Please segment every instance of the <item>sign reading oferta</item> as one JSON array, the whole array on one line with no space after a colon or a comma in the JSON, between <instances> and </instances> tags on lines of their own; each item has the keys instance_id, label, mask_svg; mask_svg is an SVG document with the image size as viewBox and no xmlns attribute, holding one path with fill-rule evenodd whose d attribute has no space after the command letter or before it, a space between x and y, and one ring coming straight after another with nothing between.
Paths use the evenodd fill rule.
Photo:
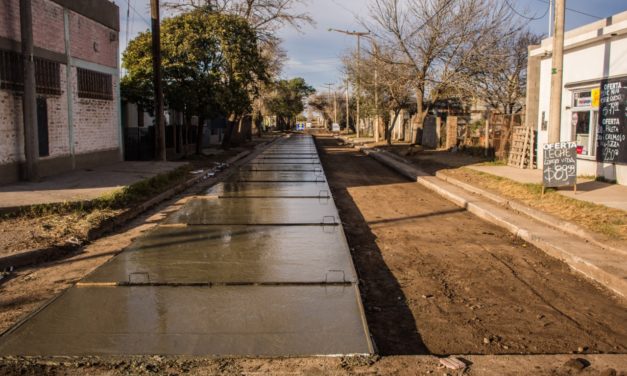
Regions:
<instances>
[{"instance_id":1,"label":"sign reading oferta","mask_svg":"<svg viewBox=\"0 0 627 376\"><path fill-rule=\"evenodd\" d=\"M627 164L627 78L621 78L619 79L609 79L601 82L599 113L599 119L597 141L597 160L601 162L623 164Z\"/></svg>"},{"instance_id":2,"label":"sign reading oferta","mask_svg":"<svg viewBox=\"0 0 627 376\"><path fill-rule=\"evenodd\" d=\"M544 144L543 149L543 187L575 186L577 175L577 146L576 142L560 142L562 143Z\"/></svg>"}]
</instances>

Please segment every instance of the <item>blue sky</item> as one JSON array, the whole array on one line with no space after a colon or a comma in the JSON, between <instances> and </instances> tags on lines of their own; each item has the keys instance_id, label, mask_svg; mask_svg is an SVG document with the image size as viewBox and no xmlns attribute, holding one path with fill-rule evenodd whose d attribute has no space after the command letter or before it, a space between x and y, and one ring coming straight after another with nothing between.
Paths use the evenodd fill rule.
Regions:
<instances>
[{"instance_id":1,"label":"blue sky","mask_svg":"<svg viewBox=\"0 0 627 376\"><path fill-rule=\"evenodd\" d=\"M340 34L328 32L329 27L348 30L361 30L357 17L367 17L367 0L309 0L307 5L302 6L300 10L309 12L317 24L313 26L305 26L300 33L292 29L287 28L280 31L280 36L283 40L283 46L289 55L283 74L285 78L300 76L317 89L321 91L324 83L339 83L341 79L340 66L340 58L347 50L355 47L356 43L355 38ZM627 10L627 0L567 0L567 7L566 20L566 29L571 29ZM149 28L149 0L131 0L131 14L129 26L129 38L131 39L139 32ZM518 12L532 18L540 17L546 13L548 0L508 0ZM120 8L122 49L126 46L127 0L113 0ZM530 23L530 28L537 33L548 34L548 14L543 17ZM590 14L584 15L575 11Z\"/></svg>"}]
</instances>

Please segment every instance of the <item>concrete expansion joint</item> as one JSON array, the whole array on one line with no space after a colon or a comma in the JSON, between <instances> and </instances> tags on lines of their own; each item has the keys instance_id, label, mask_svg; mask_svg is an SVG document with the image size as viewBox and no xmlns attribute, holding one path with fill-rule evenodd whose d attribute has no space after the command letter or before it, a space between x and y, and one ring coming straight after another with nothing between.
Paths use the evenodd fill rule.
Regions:
<instances>
[{"instance_id":1,"label":"concrete expansion joint","mask_svg":"<svg viewBox=\"0 0 627 376\"><path fill-rule=\"evenodd\" d=\"M321 280L319 281L285 282L207 282L189 283L161 282L148 282L144 283L136 282L79 282L74 285L79 288L103 288L126 287L205 287L209 288L216 287L246 287L250 286L267 287L292 286L335 286L345 286L349 287L357 285L359 283L348 281L335 281Z\"/></svg>"}]
</instances>

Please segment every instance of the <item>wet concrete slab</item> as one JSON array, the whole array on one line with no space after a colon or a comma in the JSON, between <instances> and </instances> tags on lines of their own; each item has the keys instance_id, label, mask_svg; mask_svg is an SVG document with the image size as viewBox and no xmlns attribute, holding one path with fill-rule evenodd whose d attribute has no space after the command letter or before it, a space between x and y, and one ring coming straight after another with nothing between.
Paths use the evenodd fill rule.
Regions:
<instances>
[{"instance_id":1,"label":"wet concrete slab","mask_svg":"<svg viewBox=\"0 0 627 376\"><path fill-rule=\"evenodd\" d=\"M373 350L358 290L358 281L341 223L311 137L293 136L279 143L203 196L194 197L152 231L135 240L131 246L92 273L51 303L0 338L0 355L51 356L130 355L241 356L294 356L372 354Z\"/></svg>"},{"instance_id":2,"label":"wet concrete slab","mask_svg":"<svg viewBox=\"0 0 627 376\"><path fill-rule=\"evenodd\" d=\"M286 152L276 151L272 151L270 152L264 152L259 155L264 156L272 157L281 156L289 156L308 157L316 157L319 155L315 152Z\"/></svg>"},{"instance_id":3,"label":"wet concrete slab","mask_svg":"<svg viewBox=\"0 0 627 376\"><path fill-rule=\"evenodd\" d=\"M316 158L314 159L301 160L287 159L270 159L256 158L251 161L252 164L313 164L320 165L320 160Z\"/></svg>"},{"instance_id":4,"label":"wet concrete slab","mask_svg":"<svg viewBox=\"0 0 627 376\"><path fill-rule=\"evenodd\" d=\"M139 355L246 356L300 356L346 354L368 354L373 352L366 328L357 288L353 285L326 286L270 286L228 287L161 287L71 288L47 307L6 335L0 343L0 355L47 356Z\"/></svg>"},{"instance_id":5,"label":"wet concrete slab","mask_svg":"<svg viewBox=\"0 0 627 376\"><path fill-rule=\"evenodd\" d=\"M330 225L339 224L339 217L332 199L282 198L250 199L202 199L198 198L190 201L179 210L168 217L164 223L169 224L204 225L320 225L325 224Z\"/></svg>"},{"instance_id":6,"label":"wet concrete slab","mask_svg":"<svg viewBox=\"0 0 627 376\"><path fill-rule=\"evenodd\" d=\"M252 163L244 166L239 170L244 171L301 171L322 172L323 170L321 165L311 164L271 164L273 163L257 164Z\"/></svg>"},{"instance_id":7,"label":"wet concrete slab","mask_svg":"<svg viewBox=\"0 0 627 376\"><path fill-rule=\"evenodd\" d=\"M314 159L318 159L318 156L314 154L306 154L298 155L285 153L281 153L279 154L263 154L259 155L257 159L292 159L296 161Z\"/></svg>"},{"instance_id":8,"label":"wet concrete slab","mask_svg":"<svg viewBox=\"0 0 627 376\"><path fill-rule=\"evenodd\" d=\"M82 280L79 284L105 283L128 284L165 284L176 285L221 284L276 284L281 283L304 284L345 283L358 281L344 233L340 226L217 226L165 227L158 228L135 241L132 246Z\"/></svg>"},{"instance_id":9,"label":"wet concrete slab","mask_svg":"<svg viewBox=\"0 0 627 376\"><path fill-rule=\"evenodd\" d=\"M327 181L322 170L318 171L249 171L241 170L229 177L228 181L253 182L304 182L323 183Z\"/></svg>"},{"instance_id":10,"label":"wet concrete slab","mask_svg":"<svg viewBox=\"0 0 627 376\"><path fill-rule=\"evenodd\" d=\"M295 198L330 198L330 190L327 183L323 183L319 182L315 183L288 182L274 183L253 183L231 182L224 182L216 185L207 191L207 196L215 196L221 198L268 198L272 197Z\"/></svg>"}]
</instances>

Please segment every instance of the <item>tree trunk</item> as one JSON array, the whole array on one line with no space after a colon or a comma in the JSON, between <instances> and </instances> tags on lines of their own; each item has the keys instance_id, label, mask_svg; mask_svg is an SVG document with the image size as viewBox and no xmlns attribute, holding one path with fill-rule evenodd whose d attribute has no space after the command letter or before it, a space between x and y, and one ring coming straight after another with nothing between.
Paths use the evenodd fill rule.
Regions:
<instances>
[{"instance_id":1,"label":"tree trunk","mask_svg":"<svg viewBox=\"0 0 627 376\"><path fill-rule=\"evenodd\" d=\"M237 115L233 114L231 114L227 119L227 125L222 143L222 147L225 149L229 149L230 148L233 135L236 124L238 124L238 119Z\"/></svg>"},{"instance_id":2,"label":"tree trunk","mask_svg":"<svg viewBox=\"0 0 627 376\"><path fill-rule=\"evenodd\" d=\"M505 152L508 143L510 143L510 137L512 136L513 124L514 117L515 115L511 109L510 112L508 121L508 125L506 128L505 134L502 138L501 136L501 141L499 147L499 154L501 159L506 159Z\"/></svg>"},{"instance_id":3,"label":"tree trunk","mask_svg":"<svg viewBox=\"0 0 627 376\"><path fill-rule=\"evenodd\" d=\"M190 136L191 120L191 115L189 112L185 112L184 117L184 135L183 142L184 152L184 156L187 156L189 153L189 147L188 149Z\"/></svg>"},{"instance_id":4,"label":"tree trunk","mask_svg":"<svg viewBox=\"0 0 627 376\"><path fill-rule=\"evenodd\" d=\"M204 117L199 117L198 121L196 145L196 154L200 155L202 153L203 143L204 123Z\"/></svg>"},{"instance_id":5,"label":"tree trunk","mask_svg":"<svg viewBox=\"0 0 627 376\"><path fill-rule=\"evenodd\" d=\"M396 124L398 117L400 113L400 109L396 109L398 110L395 110L395 114L390 127L389 125L386 130L386 135L387 144L390 145L392 144L392 133Z\"/></svg>"},{"instance_id":6,"label":"tree trunk","mask_svg":"<svg viewBox=\"0 0 627 376\"><path fill-rule=\"evenodd\" d=\"M422 89L416 90L417 106L416 111L417 109L416 116L416 123L413 128L413 132L412 137L411 144L422 144L422 136L424 125L424 119L426 118L427 112L424 107L424 100L423 93Z\"/></svg>"}]
</instances>

